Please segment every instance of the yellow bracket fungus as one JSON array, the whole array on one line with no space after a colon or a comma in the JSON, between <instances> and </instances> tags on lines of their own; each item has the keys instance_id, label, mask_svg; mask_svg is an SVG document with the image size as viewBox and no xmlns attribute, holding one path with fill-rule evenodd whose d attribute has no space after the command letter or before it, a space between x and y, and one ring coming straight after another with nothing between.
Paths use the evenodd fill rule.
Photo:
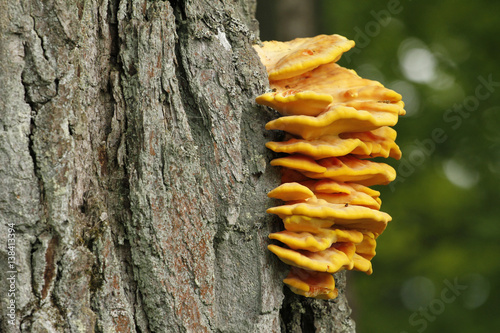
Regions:
<instances>
[{"instance_id":1,"label":"yellow bracket fungus","mask_svg":"<svg viewBox=\"0 0 500 333\"><path fill-rule=\"evenodd\" d=\"M347 243L335 243L329 248L325 250L317 252L312 252L305 250L294 250L271 244L267 248L275 254L285 263L296 267L321 272L334 273L342 269L352 270L354 266L352 259L355 253L355 245L349 242Z\"/></svg>"},{"instance_id":2,"label":"yellow bracket fungus","mask_svg":"<svg viewBox=\"0 0 500 333\"><path fill-rule=\"evenodd\" d=\"M285 80L273 81L270 83L270 87L277 92L292 90L297 92L312 91L316 93L331 95L333 99L332 103L341 103L353 100L366 100L386 103L396 103L400 101L402 96L393 90L386 88L379 82L362 78L358 76L354 70L347 69L335 63L329 63L318 67L304 74L295 76Z\"/></svg>"},{"instance_id":3,"label":"yellow bracket fungus","mask_svg":"<svg viewBox=\"0 0 500 333\"><path fill-rule=\"evenodd\" d=\"M282 281L295 293L307 297L311 297L321 299L332 299L338 297L338 291L335 286L335 281L332 275L329 273L318 272L301 269L296 267L292 267L287 277Z\"/></svg>"},{"instance_id":4,"label":"yellow bracket fungus","mask_svg":"<svg viewBox=\"0 0 500 333\"><path fill-rule=\"evenodd\" d=\"M382 233L385 229L387 225L387 222L381 222L368 218L364 218L356 220L354 219L344 219L332 218L328 219L318 218L302 215L289 215L282 217L285 229L290 231L301 232L308 232L315 233L319 232L324 228L330 228L333 226L336 228L352 229L362 231L363 233L370 232L374 235L374 238Z\"/></svg>"},{"instance_id":5,"label":"yellow bracket fungus","mask_svg":"<svg viewBox=\"0 0 500 333\"><path fill-rule=\"evenodd\" d=\"M330 247L333 243L342 242L351 242L355 244L360 243L363 239L363 234L356 230L350 230L334 229L322 228L317 233L303 232L294 232L286 230L270 234L268 238L277 240L285 244L292 249L301 249L316 252L324 250Z\"/></svg>"},{"instance_id":6,"label":"yellow bracket fungus","mask_svg":"<svg viewBox=\"0 0 500 333\"><path fill-rule=\"evenodd\" d=\"M311 189L315 193L324 193L345 194L349 194L357 190L350 184L337 182L329 179L322 180L310 180L301 182L302 185L306 186Z\"/></svg>"},{"instance_id":7,"label":"yellow bracket fungus","mask_svg":"<svg viewBox=\"0 0 500 333\"><path fill-rule=\"evenodd\" d=\"M274 152L288 154L271 161L271 165L280 167L282 184L268 193L269 197L282 200L286 204L267 209L268 213L278 215L283 221L285 230L269 234L269 238L285 245L269 244L268 249L292 267L284 282L293 292L302 296L323 299L334 299L338 294L332 273L345 269L361 271L371 275L373 271L371 260L375 255L376 239L385 230L391 216L379 210L381 205L380 193L367 186L386 184L394 180L396 176L395 170L387 164L367 160L374 157L401 159L401 151L396 142L396 131L390 127L396 125L399 117L406 113L401 95L376 81L360 78L356 72L335 64L342 54L354 46L354 42L338 35L322 35L311 38L298 38L289 42L265 42L255 48L268 73L271 91L256 97L257 103L274 108L283 116L267 123L265 129L285 131L288 139L279 142L271 141L265 145Z\"/></svg>"},{"instance_id":8,"label":"yellow bracket fungus","mask_svg":"<svg viewBox=\"0 0 500 333\"><path fill-rule=\"evenodd\" d=\"M333 102L333 98L327 94L320 94L312 91L298 92L290 90L279 92L280 93L274 92L264 94L256 98L257 103L274 108L284 115L299 115L316 116L323 112Z\"/></svg>"},{"instance_id":9,"label":"yellow bracket fungus","mask_svg":"<svg viewBox=\"0 0 500 333\"><path fill-rule=\"evenodd\" d=\"M308 216L294 215L283 217L283 221L285 229L289 231L300 232L306 232L317 233L321 232L324 228L329 228L335 225L335 221L333 220L314 218Z\"/></svg>"},{"instance_id":10,"label":"yellow bracket fungus","mask_svg":"<svg viewBox=\"0 0 500 333\"><path fill-rule=\"evenodd\" d=\"M317 161L319 165L325 167L326 171L322 173L316 173L307 171L301 172L307 177L315 179L323 179L327 178L342 182L353 182L367 186L383 184L387 184L395 179L396 175L394 168L384 163L378 163L367 160L361 160L352 156L345 156L336 158L334 157L324 159Z\"/></svg>"},{"instance_id":11,"label":"yellow bracket fungus","mask_svg":"<svg viewBox=\"0 0 500 333\"><path fill-rule=\"evenodd\" d=\"M362 185L354 183L339 183L328 179L318 180L313 180L303 181L299 183L309 188L313 193L316 198L325 200L330 203L339 204L357 205L379 210L380 209L381 201L379 197L381 193Z\"/></svg>"},{"instance_id":12,"label":"yellow bracket fungus","mask_svg":"<svg viewBox=\"0 0 500 333\"><path fill-rule=\"evenodd\" d=\"M363 239L361 243L356 244L356 253L360 254L360 255L369 260L370 260L374 257L376 253L375 248L376 250L376 244L375 235L371 232L366 231L364 232L363 233Z\"/></svg>"},{"instance_id":13,"label":"yellow bracket fungus","mask_svg":"<svg viewBox=\"0 0 500 333\"><path fill-rule=\"evenodd\" d=\"M321 199L310 199L305 202L278 206L269 208L267 209L267 213L279 215L282 218L292 215L301 215L323 219L334 219L336 223L342 224L343 223L366 221L371 221L375 223L379 223L388 224L386 223L392 220L389 214L376 210L361 206L340 204L333 204Z\"/></svg>"},{"instance_id":14,"label":"yellow bracket fungus","mask_svg":"<svg viewBox=\"0 0 500 333\"><path fill-rule=\"evenodd\" d=\"M305 186L295 182L285 183L279 186L268 193L268 197L280 199L284 201L300 200L304 200L310 198L314 196L314 194L309 188Z\"/></svg>"},{"instance_id":15,"label":"yellow bracket fungus","mask_svg":"<svg viewBox=\"0 0 500 333\"><path fill-rule=\"evenodd\" d=\"M381 200L378 198L374 198L363 192L354 191L349 194L327 193L315 193L316 198L321 199L329 203L347 205L362 206L377 210L380 210Z\"/></svg>"},{"instance_id":16,"label":"yellow bracket fungus","mask_svg":"<svg viewBox=\"0 0 500 333\"><path fill-rule=\"evenodd\" d=\"M371 261L363 257L356 253L353 256L353 269L356 270L360 271L365 272L369 275L373 273Z\"/></svg>"},{"instance_id":17,"label":"yellow bracket fungus","mask_svg":"<svg viewBox=\"0 0 500 333\"><path fill-rule=\"evenodd\" d=\"M292 138L287 141L277 142L267 142L266 147L276 152L282 152L292 154L299 153L317 159L342 156L349 154L360 155L360 157L393 157L397 159L401 158L401 152L394 140L387 136L380 136L370 132L364 132L360 133L348 133L338 136L323 136L316 139L305 140Z\"/></svg>"},{"instance_id":18,"label":"yellow bracket fungus","mask_svg":"<svg viewBox=\"0 0 500 333\"><path fill-rule=\"evenodd\" d=\"M351 154L369 155L371 152L368 146L358 139L342 139L337 136L325 136L318 139L312 140L290 139L288 141L278 142L270 142L266 143L266 147L278 153L301 154L317 159L321 159L329 157L336 157Z\"/></svg>"},{"instance_id":19,"label":"yellow bracket fungus","mask_svg":"<svg viewBox=\"0 0 500 333\"><path fill-rule=\"evenodd\" d=\"M350 49L354 46L354 42L339 35L319 35L312 38L298 38L287 42L271 41L263 42L261 46L256 45L254 47L258 54L268 73L269 80L278 80L290 78L312 70L320 65L332 62L336 62L342 54Z\"/></svg>"},{"instance_id":20,"label":"yellow bracket fungus","mask_svg":"<svg viewBox=\"0 0 500 333\"><path fill-rule=\"evenodd\" d=\"M352 107L340 106L330 108L316 117L303 115L281 117L271 121L266 124L266 130L281 130L307 140L329 135L338 135L342 133L371 131L383 126L393 126L398 122L398 117L397 113L374 111L358 110Z\"/></svg>"},{"instance_id":21,"label":"yellow bracket fungus","mask_svg":"<svg viewBox=\"0 0 500 333\"><path fill-rule=\"evenodd\" d=\"M313 158L303 155L295 154L280 158L274 159L269 163L273 166L279 166L300 171L305 171L319 173L326 172L327 168L318 164Z\"/></svg>"}]
</instances>

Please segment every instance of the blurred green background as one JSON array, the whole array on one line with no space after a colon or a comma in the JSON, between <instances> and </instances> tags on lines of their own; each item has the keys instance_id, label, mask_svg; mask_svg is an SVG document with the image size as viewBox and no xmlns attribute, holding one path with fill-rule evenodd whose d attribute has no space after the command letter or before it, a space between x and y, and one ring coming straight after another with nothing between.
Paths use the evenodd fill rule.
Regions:
<instances>
[{"instance_id":1,"label":"blurred green background","mask_svg":"<svg viewBox=\"0 0 500 333\"><path fill-rule=\"evenodd\" d=\"M473 1L409 1L338 1L260 0L257 5L262 40L287 40L300 37L337 33L355 41L357 45L339 61L342 66L356 70L360 76L377 80L402 94L408 113L397 123L398 143L404 153L401 161L388 161L398 172L398 179L390 185L376 188L382 192L382 209L394 217L386 231L378 238L377 255L373 261L374 275L366 276L359 272L349 272L348 294L358 332L496 332L500 324L499 288L500 284L500 73L499 69L500 33L500 1L486 0Z\"/></svg>"}]
</instances>

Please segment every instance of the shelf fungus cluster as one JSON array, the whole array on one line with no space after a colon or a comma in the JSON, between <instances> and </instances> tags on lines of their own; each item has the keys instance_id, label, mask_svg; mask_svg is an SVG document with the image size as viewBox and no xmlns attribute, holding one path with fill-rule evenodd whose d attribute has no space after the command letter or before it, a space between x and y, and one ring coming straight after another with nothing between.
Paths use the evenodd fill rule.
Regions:
<instances>
[{"instance_id":1,"label":"shelf fungus cluster","mask_svg":"<svg viewBox=\"0 0 500 333\"><path fill-rule=\"evenodd\" d=\"M322 35L312 38L300 38L287 42L270 41L254 47L267 70L272 91L257 97L256 102L276 109L282 116L266 124L266 130L280 130L286 132L285 142L268 142L265 146L282 156L271 161L271 165L281 167L282 184L270 192L269 197L284 200L284 205L270 208L266 212L278 215L283 221L285 230L270 234L270 238L280 242L267 247L284 262L292 266L290 272L283 282L294 292L304 296L325 299L334 299L338 293L332 273L345 269L372 273L371 259L375 256L376 239L383 232L391 218L388 214L379 210L381 205L380 193L368 186L386 184L394 180L396 176L395 170L387 164L373 161L369 158L379 157L400 159L402 153L395 142L396 132L392 127L405 112L401 95L377 82L359 77L354 71L340 66L336 63L342 54L354 46L354 42L338 35Z\"/></svg>"}]
</instances>

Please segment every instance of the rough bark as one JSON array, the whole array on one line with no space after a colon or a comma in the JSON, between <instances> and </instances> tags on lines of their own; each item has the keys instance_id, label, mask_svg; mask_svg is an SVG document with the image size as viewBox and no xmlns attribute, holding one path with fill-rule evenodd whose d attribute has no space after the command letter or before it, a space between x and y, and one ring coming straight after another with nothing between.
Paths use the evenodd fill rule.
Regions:
<instances>
[{"instance_id":1,"label":"rough bark","mask_svg":"<svg viewBox=\"0 0 500 333\"><path fill-rule=\"evenodd\" d=\"M264 195L279 183L277 171L267 165L272 156L263 144L276 134L263 132L264 124L275 116L272 111L255 105L254 98L267 88L266 74L251 46L258 39L254 0L225 1L144 1L92 0L16 1L0 0L0 279L0 331L13 332L349 332L354 330L344 295L345 275L337 276L342 296L332 302L303 299L283 288L281 280L288 269L266 250L268 233L280 228L278 221L264 212L267 207L277 204ZM7 234L15 234L15 268L8 267ZM10 284L4 282L15 270L15 297L8 297ZM8 306L13 298L16 306L14 325L9 324Z\"/></svg>"}]
</instances>

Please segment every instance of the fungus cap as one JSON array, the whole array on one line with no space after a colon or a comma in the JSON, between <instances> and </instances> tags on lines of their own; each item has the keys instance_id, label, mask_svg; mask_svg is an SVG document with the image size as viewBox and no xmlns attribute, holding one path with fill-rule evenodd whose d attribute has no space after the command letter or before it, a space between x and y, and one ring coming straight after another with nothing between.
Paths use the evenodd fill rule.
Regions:
<instances>
[{"instance_id":1,"label":"fungus cap","mask_svg":"<svg viewBox=\"0 0 500 333\"><path fill-rule=\"evenodd\" d=\"M342 269L352 269L354 265L352 259L355 253L355 245L352 243L335 243L329 248L325 250L317 252L312 252L304 250L294 250L274 245L268 245L268 249L280 258L284 262L289 265L313 271L334 273Z\"/></svg>"},{"instance_id":2,"label":"fungus cap","mask_svg":"<svg viewBox=\"0 0 500 333\"><path fill-rule=\"evenodd\" d=\"M349 194L355 191L364 193L374 198L379 198L380 192L363 185L355 183L347 183L339 182L329 179L324 179L320 180L309 180L301 182L302 185L306 186L310 189L315 193L321 193L330 194L334 193L339 194Z\"/></svg>"},{"instance_id":3,"label":"fungus cap","mask_svg":"<svg viewBox=\"0 0 500 333\"><path fill-rule=\"evenodd\" d=\"M316 160L331 157L343 156L349 154L370 155L371 151L370 147L358 139L342 139L337 136L324 136L317 139L309 140L297 139L293 138L286 141L276 142L272 141L266 143L266 147L278 153L299 154L310 156Z\"/></svg>"},{"instance_id":4,"label":"fungus cap","mask_svg":"<svg viewBox=\"0 0 500 333\"><path fill-rule=\"evenodd\" d=\"M298 170L307 177L315 179L330 179L341 182L355 182L362 185L369 186L373 185L386 184L394 180L396 176L396 171L390 165L383 163L379 163L367 160L361 160L352 156L337 157L339 158L333 157L324 159L317 161L318 165L325 167L327 169L325 172L319 173Z\"/></svg>"},{"instance_id":5,"label":"fungus cap","mask_svg":"<svg viewBox=\"0 0 500 333\"><path fill-rule=\"evenodd\" d=\"M371 189L365 186L353 183L341 183L328 179L321 180L306 180L299 183L309 188L318 199L322 199L330 203L359 205L368 207L374 209L380 209L381 201L379 197L380 196L380 192Z\"/></svg>"},{"instance_id":6,"label":"fungus cap","mask_svg":"<svg viewBox=\"0 0 500 333\"><path fill-rule=\"evenodd\" d=\"M357 110L353 107L341 106L331 106L323 113L316 117L301 115L282 117L278 118L267 123L265 128L268 130L281 130L308 140L328 135L337 135L341 133L354 132L363 132L373 130L383 126L393 126L397 124L398 120L398 115L394 113L378 111Z\"/></svg>"},{"instance_id":7,"label":"fungus cap","mask_svg":"<svg viewBox=\"0 0 500 333\"><path fill-rule=\"evenodd\" d=\"M309 180L301 182L302 185L306 186L310 189L315 193L327 193L346 194L350 194L354 189L350 184L338 182L328 179L321 180ZM326 172L326 167L325 170Z\"/></svg>"},{"instance_id":8,"label":"fungus cap","mask_svg":"<svg viewBox=\"0 0 500 333\"><path fill-rule=\"evenodd\" d=\"M376 243L375 236L372 232L364 231L363 234L363 240L359 243L356 244L356 253L357 253L366 259L371 260L376 254Z\"/></svg>"},{"instance_id":9,"label":"fungus cap","mask_svg":"<svg viewBox=\"0 0 500 333\"><path fill-rule=\"evenodd\" d=\"M289 90L282 92L272 92L261 95L256 98L257 103L271 107L275 109L283 115L304 115L315 116L323 112L334 99L328 94L323 94L312 91L297 92Z\"/></svg>"},{"instance_id":10,"label":"fungus cap","mask_svg":"<svg viewBox=\"0 0 500 333\"><path fill-rule=\"evenodd\" d=\"M404 102L400 101L395 103L388 103L383 101L371 100L349 100L342 102L334 102L333 97L329 94L312 91L303 91L299 92L295 90L289 89L290 90L269 92L261 95L256 98L256 103L268 106L276 110L282 115L286 116L297 115L318 116L322 113L327 111L331 108L340 107L351 107L359 111L392 113L396 115L405 115Z\"/></svg>"},{"instance_id":11,"label":"fungus cap","mask_svg":"<svg viewBox=\"0 0 500 333\"><path fill-rule=\"evenodd\" d=\"M335 281L331 273L318 272L301 269L296 267L292 267L288 275L283 281L295 293L307 297L322 299L335 299L338 295L338 291L335 286Z\"/></svg>"},{"instance_id":12,"label":"fungus cap","mask_svg":"<svg viewBox=\"0 0 500 333\"><path fill-rule=\"evenodd\" d=\"M309 156L316 160L331 157L337 157L349 154L357 155L361 158L372 157L392 157L398 159L401 157L401 152L394 140L389 137L380 136L370 132L364 132L362 133L348 133L337 136L330 135L308 140L292 138L286 141L276 142L273 141L266 143L266 147L276 152L280 152L292 154L296 153Z\"/></svg>"},{"instance_id":13,"label":"fungus cap","mask_svg":"<svg viewBox=\"0 0 500 333\"><path fill-rule=\"evenodd\" d=\"M336 204L351 205L362 206L377 210L380 210L381 200L378 198L374 198L363 192L354 191L349 194L329 193L316 193L314 194L316 198L324 200L329 203Z\"/></svg>"},{"instance_id":14,"label":"fungus cap","mask_svg":"<svg viewBox=\"0 0 500 333\"><path fill-rule=\"evenodd\" d=\"M354 189L354 190L365 193L375 198L381 197L380 196L380 192L363 185L355 183L346 184Z\"/></svg>"},{"instance_id":15,"label":"fungus cap","mask_svg":"<svg viewBox=\"0 0 500 333\"><path fill-rule=\"evenodd\" d=\"M347 69L333 62L321 65L312 70L299 75L295 75L287 79L275 80L270 83L270 87L278 93L288 90L299 92L306 91L313 91L317 93L327 94L333 97L333 103L341 103L354 100L363 101L373 101L391 103L396 103L402 100L402 96L398 93L385 87L379 82L359 77L354 70Z\"/></svg>"},{"instance_id":16,"label":"fungus cap","mask_svg":"<svg viewBox=\"0 0 500 333\"><path fill-rule=\"evenodd\" d=\"M283 218L284 226L286 230L294 232L306 232L317 233L322 231L323 229L332 227L335 223L335 221L331 219L330 220L326 219L312 218L307 216L295 215L291 215Z\"/></svg>"},{"instance_id":17,"label":"fungus cap","mask_svg":"<svg viewBox=\"0 0 500 333\"><path fill-rule=\"evenodd\" d=\"M254 47L266 69L270 81L285 79L307 72L323 64L337 61L343 53L354 47L354 41L349 40L342 36L338 35L319 35L311 38L297 38L287 42L271 41L263 42L262 46L256 45Z\"/></svg>"},{"instance_id":18,"label":"fungus cap","mask_svg":"<svg viewBox=\"0 0 500 333\"><path fill-rule=\"evenodd\" d=\"M352 259L354 264L353 269L356 270L364 272L369 275L371 275L373 271L371 261L363 257L356 253L353 255L353 259Z\"/></svg>"},{"instance_id":19,"label":"fungus cap","mask_svg":"<svg viewBox=\"0 0 500 333\"><path fill-rule=\"evenodd\" d=\"M361 206L346 206L342 204L332 204L320 199L310 199L304 203L300 203L278 206L267 209L268 213L279 215L283 219L287 216L298 215L307 216L312 218L316 218L330 220L334 220L334 224L345 224L366 222L372 224L379 224L385 227L388 222L391 221L391 217L387 213Z\"/></svg>"},{"instance_id":20,"label":"fungus cap","mask_svg":"<svg viewBox=\"0 0 500 333\"><path fill-rule=\"evenodd\" d=\"M378 222L369 218L354 220L356 219L346 219L332 218L328 219L316 218L303 215L290 215L282 218L286 230L299 232L303 231L308 232L318 232L322 230L322 228L328 228L335 225L335 228L341 228L353 230L358 230L364 233L369 232L373 233L375 238L383 232L387 226L387 222ZM364 256L364 252L359 254Z\"/></svg>"},{"instance_id":21,"label":"fungus cap","mask_svg":"<svg viewBox=\"0 0 500 333\"><path fill-rule=\"evenodd\" d=\"M405 102L401 101L393 103L389 103L381 101L372 101L368 100L366 101L352 100L339 104L341 105L354 108L359 111L363 110L371 112L387 112L396 114L402 116L406 114L406 110L404 108Z\"/></svg>"},{"instance_id":22,"label":"fungus cap","mask_svg":"<svg viewBox=\"0 0 500 333\"><path fill-rule=\"evenodd\" d=\"M370 156L363 156L366 157L391 157L399 160L402 154L400 148L395 142L396 136L396 131L392 128L385 126L374 130L365 132L347 133L340 134L339 137L343 139L359 139L368 146L371 152Z\"/></svg>"},{"instance_id":23,"label":"fungus cap","mask_svg":"<svg viewBox=\"0 0 500 333\"><path fill-rule=\"evenodd\" d=\"M319 173L326 172L327 168L320 165L312 158L308 156L298 154L294 154L282 158L278 158L271 161L270 164L273 166L279 166L300 171L305 171Z\"/></svg>"},{"instance_id":24,"label":"fungus cap","mask_svg":"<svg viewBox=\"0 0 500 333\"><path fill-rule=\"evenodd\" d=\"M332 246L333 243L344 242L360 243L363 239L363 235L360 231L352 230L332 229L322 228L315 233L305 232L294 232L286 230L270 234L268 238L277 240L287 245L289 248L293 249L308 250L306 251L316 252L324 250Z\"/></svg>"},{"instance_id":25,"label":"fungus cap","mask_svg":"<svg viewBox=\"0 0 500 333\"><path fill-rule=\"evenodd\" d=\"M268 193L268 197L279 199L285 201L300 200L304 200L313 197L314 193L307 187L298 183L294 182L289 182L291 183L286 183L282 184Z\"/></svg>"}]
</instances>

